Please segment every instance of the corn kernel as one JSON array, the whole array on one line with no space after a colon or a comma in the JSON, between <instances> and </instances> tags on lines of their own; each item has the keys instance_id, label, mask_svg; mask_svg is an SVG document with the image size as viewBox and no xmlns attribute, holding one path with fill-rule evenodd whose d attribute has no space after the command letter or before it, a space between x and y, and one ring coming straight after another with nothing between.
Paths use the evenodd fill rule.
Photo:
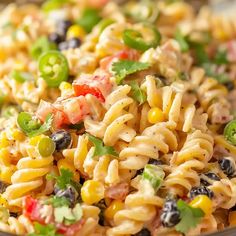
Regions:
<instances>
[{"instance_id":1,"label":"corn kernel","mask_svg":"<svg viewBox=\"0 0 236 236\"><path fill-rule=\"evenodd\" d=\"M6 54L2 49L0 52L0 61L4 61L6 58Z\"/></svg>"},{"instance_id":2,"label":"corn kernel","mask_svg":"<svg viewBox=\"0 0 236 236\"><path fill-rule=\"evenodd\" d=\"M105 190L103 185L101 182L93 180L87 180L83 185L81 189L81 195L83 202L87 203L88 204L93 204L98 202L102 199L104 198L104 194Z\"/></svg>"},{"instance_id":3,"label":"corn kernel","mask_svg":"<svg viewBox=\"0 0 236 236\"><path fill-rule=\"evenodd\" d=\"M153 124L164 121L165 120L165 116L161 109L157 108L159 107L154 107L153 109L152 107L148 113L148 121L152 124Z\"/></svg>"},{"instance_id":4,"label":"corn kernel","mask_svg":"<svg viewBox=\"0 0 236 236\"><path fill-rule=\"evenodd\" d=\"M70 83L66 82L62 82L59 87L59 88L61 91L64 90L72 89L72 85Z\"/></svg>"},{"instance_id":5,"label":"corn kernel","mask_svg":"<svg viewBox=\"0 0 236 236\"><path fill-rule=\"evenodd\" d=\"M4 148L10 146L10 140L8 140L6 133L7 132L3 132L1 133L0 142L0 148Z\"/></svg>"},{"instance_id":6,"label":"corn kernel","mask_svg":"<svg viewBox=\"0 0 236 236\"><path fill-rule=\"evenodd\" d=\"M113 219L114 215L119 211L123 209L124 209L124 204L123 202L118 200L114 200L110 205L105 211L104 213L106 218L109 219Z\"/></svg>"},{"instance_id":7,"label":"corn kernel","mask_svg":"<svg viewBox=\"0 0 236 236\"><path fill-rule=\"evenodd\" d=\"M191 201L189 205L195 208L200 208L206 215L210 215L213 211L213 205L211 200L208 196L204 195L199 195L197 196Z\"/></svg>"},{"instance_id":8,"label":"corn kernel","mask_svg":"<svg viewBox=\"0 0 236 236\"><path fill-rule=\"evenodd\" d=\"M76 170L74 166L64 159L60 159L57 164L57 165L60 172L60 169L66 169L70 170L73 174L73 178L75 181L79 181L80 180L80 176L78 172Z\"/></svg>"},{"instance_id":9,"label":"corn kernel","mask_svg":"<svg viewBox=\"0 0 236 236\"><path fill-rule=\"evenodd\" d=\"M39 135L31 138L30 137L29 144L33 146L37 146L40 140L44 137L46 136L43 135Z\"/></svg>"},{"instance_id":10,"label":"corn kernel","mask_svg":"<svg viewBox=\"0 0 236 236\"><path fill-rule=\"evenodd\" d=\"M68 29L67 34L67 39L72 38L79 38L83 39L84 38L86 34L83 28L78 25L74 24L76 25L73 25Z\"/></svg>"},{"instance_id":11,"label":"corn kernel","mask_svg":"<svg viewBox=\"0 0 236 236\"><path fill-rule=\"evenodd\" d=\"M14 129L12 132L12 138L15 140L19 141L23 141L25 138L25 137L24 133L17 129Z\"/></svg>"},{"instance_id":12,"label":"corn kernel","mask_svg":"<svg viewBox=\"0 0 236 236\"><path fill-rule=\"evenodd\" d=\"M21 61L17 60L14 62L14 69L17 70L21 71L25 70L25 63L24 65Z\"/></svg>"},{"instance_id":13,"label":"corn kernel","mask_svg":"<svg viewBox=\"0 0 236 236\"><path fill-rule=\"evenodd\" d=\"M0 194L0 206L8 207L6 206L8 206L8 203L6 199Z\"/></svg>"},{"instance_id":14,"label":"corn kernel","mask_svg":"<svg viewBox=\"0 0 236 236\"><path fill-rule=\"evenodd\" d=\"M229 219L228 219L230 227L231 226L236 226L236 211L233 211L229 212Z\"/></svg>"}]
</instances>

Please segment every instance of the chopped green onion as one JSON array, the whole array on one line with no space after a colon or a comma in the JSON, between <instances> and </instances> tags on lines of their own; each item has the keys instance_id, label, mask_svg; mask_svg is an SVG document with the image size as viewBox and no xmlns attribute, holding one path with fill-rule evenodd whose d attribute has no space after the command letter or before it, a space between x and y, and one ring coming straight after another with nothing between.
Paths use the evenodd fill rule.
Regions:
<instances>
[{"instance_id":1,"label":"chopped green onion","mask_svg":"<svg viewBox=\"0 0 236 236\"><path fill-rule=\"evenodd\" d=\"M227 140L234 145L236 145L236 120L233 120L231 121L225 126L224 131L224 136L226 139Z\"/></svg>"},{"instance_id":2,"label":"chopped green onion","mask_svg":"<svg viewBox=\"0 0 236 236\"><path fill-rule=\"evenodd\" d=\"M53 118L53 117L50 113L47 117L44 124L41 125L40 121L38 120L33 119L31 115L29 113L25 112L21 112L18 116L17 119L17 123L18 125L24 133L30 137L33 137L41 134L49 130L52 124Z\"/></svg>"},{"instance_id":3,"label":"chopped green onion","mask_svg":"<svg viewBox=\"0 0 236 236\"><path fill-rule=\"evenodd\" d=\"M39 141L38 146L38 150L40 154L42 157L46 157L51 156L54 152L56 147L55 143L51 138L47 137L43 138Z\"/></svg>"},{"instance_id":4,"label":"chopped green onion","mask_svg":"<svg viewBox=\"0 0 236 236\"><path fill-rule=\"evenodd\" d=\"M158 166L150 164L147 164L145 167L142 175L143 179L148 180L156 192L161 186L163 181L163 180L165 176L163 169Z\"/></svg>"},{"instance_id":5,"label":"chopped green onion","mask_svg":"<svg viewBox=\"0 0 236 236\"><path fill-rule=\"evenodd\" d=\"M88 33L90 33L95 25L97 25L101 19L100 14L99 16L99 11L97 9L87 8L83 11L81 18L76 22Z\"/></svg>"},{"instance_id":6,"label":"chopped green onion","mask_svg":"<svg viewBox=\"0 0 236 236\"><path fill-rule=\"evenodd\" d=\"M11 78L12 78L18 82L20 83L24 83L26 81L34 80L34 79L33 75L27 72L20 71L14 70L13 70L11 74Z\"/></svg>"},{"instance_id":7,"label":"chopped green onion","mask_svg":"<svg viewBox=\"0 0 236 236\"><path fill-rule=\"evenodd\" d=\"M152 36L153 36L151 41L145 41L142 34L138 31L132 29L128 29L124 30L123 35L123 39L125 44L131 48L133 48L137 50L144 51L148 50L150 48L155 48L159 45L161 38L161 36L159 32L154 26L150 25L146 25L147 28L152 32Z\"/></svg>"},{"instance_id":8,"label":"chopped green onion","mask_svg":"<svg viewBox=\"0 0 236 236\"><path fill-rule=\"evenodd\" d=\"M61 84L60 83L67 80L69 75L69 66L66 58L63 54L58 51L48 51L40 56L38 65L40 73L43 79L45 80L49 87L57 87Z\"/></svg>"},{"instance_id":9,"label":"chopped green onion","mask_svg":"<svg viewBox=\"0 0 236 236\"><path fill-rule=\"evenodd\" d=\"M41 54L50 50L55 50L57 48L56 44L53 43L49 41L47 37L45 36L40 37L35 43L34 41L34 43L30 49L30 53L33 58L37 60L40 56Z\"/></svg>"},{"instance_id":10,"label":"chopped green onion","mask_svg":"<svg viewBox=\"0 0 236 236\"><path fill-rule=\"evenodd\" d=\"M218 65L220 65L227 64L228 62L227 55L227 51L225 50L217 50L217 51L214 58L214 63Z\"/></svg>"}]
</instances>

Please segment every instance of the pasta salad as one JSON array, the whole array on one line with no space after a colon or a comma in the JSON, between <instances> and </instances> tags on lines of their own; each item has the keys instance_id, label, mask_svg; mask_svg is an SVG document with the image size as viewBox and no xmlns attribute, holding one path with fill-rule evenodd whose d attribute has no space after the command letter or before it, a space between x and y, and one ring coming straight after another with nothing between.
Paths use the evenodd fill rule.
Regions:
<instances>
[{"instance_id":1,"label":"pasta salad","mask_svg":"<svg viewBox=\"0 0 236 236\"><path fill-rule=\"evenodd\" d=\"M154 0L126 1L121 4L107 0L47 0L40 6L32 4L21 5L9 4L0 13L0 204L0 231L29 236L132 236L181 236L195 236L236 225L236 52L236 27L234 19L213 13L206 5L197 12L187 1L175 0L158 1Z\"/></svg>"}]
</instances>

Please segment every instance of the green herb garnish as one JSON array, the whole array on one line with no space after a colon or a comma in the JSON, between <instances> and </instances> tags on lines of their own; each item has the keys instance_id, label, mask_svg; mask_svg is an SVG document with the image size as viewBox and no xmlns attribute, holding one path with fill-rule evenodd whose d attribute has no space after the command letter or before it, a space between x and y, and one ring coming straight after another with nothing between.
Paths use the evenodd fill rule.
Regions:
<instances>
[{"instance_id":1,"label":"green herb garnish","mask_svg":"<svg viewBox=\"0 0 236 236\"><path fill-rule=\"evenodd\" d=\"M131 74L144 70L148 69L150 66L150 64L148 63L144 63L135 61L125 60L121 60L112 64L112 72L113 70L115 77L116 75L116 80L117 84L121 84L125 77Z\"/></svg>"},{"instance_id":2,"label":"green herb garnish","mask_svg":"<svg viewBox=\"0 0 236 236\"><path fill-rule=\"evenodd\" d=\"M84 10L81 17L77 22L80 26L84 28L84 30L88 33L90 33L95 25L97 25L102 18L100 17L99 12L97 9L88 8Z\"/></svg>"},{"instance_id":3,"label":"green herb garnish","mask_svg":"<svg viewBox=\"0 0 236 236\"><path fill-rule=\"evenodd\" d=\"M130 84L131 88L132 96L134 99L135 100L138 102L139 102L140 105L144 103L145 101L146 103L147 97L144 91L142 90L141 89L136 81L131 81Z\"/></svg>"},{"instance_id":4,"label":"green herb garnish","mask_svg":"<svg viewBox=\"0 0 236 236\"><path fill-rule=\"evenodd\" d=\"M113 147L109 146L105 146L103 143L103 141L91 135L88 135L90 141L94 144L95 148L93 155L93 157L97 157L97 156L99 157L105 155L119 156L118 155L118 154Z\"/></svg>"},{"instance_id":5,"label":"green herb garnish","mask_svg":"<svg viewBox=\"0 0 236 236\"><path fill-rule=\"evenodd\" d=\"M63 236L63 235L56 233L56 229L54 225L49 224L45 225L40 224L36 222L34 225L35 230L36 232L28 234L26 235L29 236Z\"/></svg>"},{"instance_id":6,"label":"green herb garnish","mask_svg":"<svg viewBox=\"0 0 236 236\"><path fill-rule=\"evenodd\" d=\"M189 46L188 42L186 38L181 32L180 30L177 30L175 34L175 38L176 40L179 44L180 48L182 52L186 52L189 51Z\"/></svg>"},{"instance_id":7,"label":"green herb garnish","mask_svg":"<svg viewBox=\"0 0 236 236\"><path fill-rule=\"evenodd\" d=\"M202 217L204 217L205 214L204 213L200 208L194 208L190 206L185 202L182 200L178 200L177 205L177 207L180 213L180 221L175 227L176 230L180 232L185 234L192 228L196 227L199 222L201 221Z\"/></svg>"},{"instance_id":8,"label":"green herb garnish","mask_svg":"<svg viewBox=\"0 0 236 236\"><path fill-rule=\"evenodd\" d=\"M50 205L51 205L55 208L57 207L68 206L70 205L70 201L66 198L62 196L63 197L53 196L51 197L45 201L45 204Z\"/></svg>"}]
</instances>

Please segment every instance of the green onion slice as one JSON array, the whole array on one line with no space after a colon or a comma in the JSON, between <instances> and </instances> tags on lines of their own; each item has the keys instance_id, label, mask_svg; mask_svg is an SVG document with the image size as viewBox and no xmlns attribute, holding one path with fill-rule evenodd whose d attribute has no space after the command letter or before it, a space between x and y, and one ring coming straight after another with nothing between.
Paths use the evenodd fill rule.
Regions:
<instances>
[{"instance_id":1,"label":"green onion slice","mask_svg":"<svg viewBox=\"0 0 236 236\"><path fill-rule=\"evenodd\" d=\"M39 59L38 65L41 76L46 82L47 83L49 87L58 87L62 81L67 81L69 74L69 66L66 57L61 53L57 51L48 51L41 55Z\"/></svg>"},{"instance_id":2,"label":"green onion slice","mask_svg":"<svg viewBox=\"0 0 236 236\"><path fill-rule=\"evenodd\" d=\"M145 167L142 175L143 179L144 179L148 180L156 192L161 186L163 181L163 180L165 176L163 169L158 166L151 164L147 164Z\"/></svg>"}]
</instances>

